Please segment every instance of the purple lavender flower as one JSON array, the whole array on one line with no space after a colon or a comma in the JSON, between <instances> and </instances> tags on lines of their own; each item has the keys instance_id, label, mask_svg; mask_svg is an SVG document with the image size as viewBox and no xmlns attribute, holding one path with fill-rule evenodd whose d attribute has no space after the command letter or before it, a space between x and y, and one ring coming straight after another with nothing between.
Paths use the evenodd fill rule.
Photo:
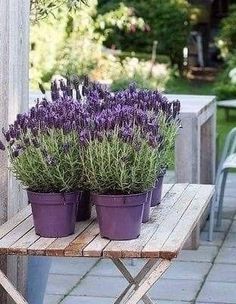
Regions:
<instances>
[{"instance_id":1,"label":"purple lavender flower","mask_svg":"<svg viewBox=\"0 0 236 304\"><path fill-rule=\"evenodd\" d=\"M17 157L19 156L20 150L18 149L14 149L12 152L12 156L16 158Z\"/></svg>"},{"instance_id":2,"label":"purple lavender flower","mask_svg":"<svg viewBox=\"0 0 236 304\"><path fill-rule=\"evenodd\" d=\"M32 143L35 148L39 148L40 146L40 144L36 138L33 138L32 141Z\"/></svg>"},{"instance_id":3,"label":"purple lavender flower","mask_svg":"<svg viewBox=\"0 0 236 304\"><path fill-rule=\"evenodd\" d=\"M0 141L0 150L3 150L4 152L5 148L5 147L1 140Z\"/></svg>"}]
</instances>

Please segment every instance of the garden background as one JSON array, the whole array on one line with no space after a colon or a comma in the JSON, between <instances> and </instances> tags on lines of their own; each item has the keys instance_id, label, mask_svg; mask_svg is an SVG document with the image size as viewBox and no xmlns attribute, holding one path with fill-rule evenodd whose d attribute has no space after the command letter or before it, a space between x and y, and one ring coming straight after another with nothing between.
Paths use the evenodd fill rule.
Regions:
<instances>
[{"instance_id":1,"label":"garden background","mask_svg":"<svg viewBox=\"0 0 236 304\"><path fill-rule=\"evenodd\" d=\"M236 1L201 1L171 0L167 1L157 0L144 1L94 0L81 1L73 0L61 0L56 2L48 0L31 0L30 81L31 90L38 90L39 83L49 90L51 79L56 75L87 75L93 80L100 81L111 86L112 91L126 86L129 82L134 81L141 87L156 88L166 93L185 94L216 95L218 100L236 98ZM200 66L196 59L192 43L193 33L204 31L204 25L207 26L208 37L203 38L203 48L204 66ZM226 122L223 110L218 110L218 145L221 150L226 133L235 125L233 117Z\"/></svg>"}]
</instances>

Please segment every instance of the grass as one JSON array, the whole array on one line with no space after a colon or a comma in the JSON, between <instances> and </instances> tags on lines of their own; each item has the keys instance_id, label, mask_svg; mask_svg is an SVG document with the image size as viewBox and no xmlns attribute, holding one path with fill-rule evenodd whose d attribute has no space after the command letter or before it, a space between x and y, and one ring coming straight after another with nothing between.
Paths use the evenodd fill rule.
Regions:
<instances>
[{"instance_id":1,"label":"grass","mask_svg":"<svg viewBox=\"0 0 236 304\"><path fill-rule=\"evenodd\" d=\"M176 78L172 77L166 84L165 93L183 94L206 95L214 95L214 88L215 84L207 82L192 81L182 78ZM224 146L224 142L227 134L232 128L236 127L236 110L230 112L230 119L226 122L225 113L223 109L218 109L217 112L217 151L219 156Z\"/></svg>"}]
</instances>

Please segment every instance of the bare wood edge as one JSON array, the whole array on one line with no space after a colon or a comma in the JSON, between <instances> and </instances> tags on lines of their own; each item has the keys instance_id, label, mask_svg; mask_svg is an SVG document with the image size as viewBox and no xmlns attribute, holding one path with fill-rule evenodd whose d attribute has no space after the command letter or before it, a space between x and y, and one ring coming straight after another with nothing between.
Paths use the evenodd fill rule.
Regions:
<instances>
[{"instance_id":1,"label":"bare wood edge","mask_svg":"<svg viewBox=\"0 0 236 304\"><path fill-rule=\"evenodd\" d=\"M189 202L188 206L187 204L179 220L174 227L169 233L168 237L167 238L162 245L162 248L169 238L171 234L175 229L178 224L178 223L182 218L189 207L196 196L198 192L197 190L200 190L201 185L197 184L188 184L188 185L185 190L177 200L175 204L175 205L179 203L178 202L182 200L186 193L185 191L190 187L194 186L198 186L198 189L197 187L196 192ZM160 257L161 251L162 253L161 249L157 249L159 250L155 252L155 251L145 249L145 251L142 250L141 255L143 258L147 258L151 257L155 258ZM173 254L173 252L169 252L168 251L167 258L165 256L164 259L170 259L169 256L171 256L171 253ZM152 238L154 237L154 233L153 236L148 240L153 242ZM144 249L149 242L142 248ZM172 212L173 210L174 205L171 209ZM175 257L175 253L174 252L174 257ZM171 212L170 213L171 215Z\"/></svg>"},{"instance_id":2,"label":"bare wood edge","mask_svg":"<svg viewBox=\"0 0 236 304\"><path fill-rule=\"evenodd\" d=\"M171 260L177 257L179 253L182 249L184 245L185 241L186 241L193 231L195 227L195 225L193 225L192 229L190 229L184 240L182 244L179 248L177 248L175 252L165 251L160 251L159 253L153 252L145 252L145 254L141 256L144 258L150 257L148 258L155 258L159 257L159 258ZM212 190L209 194L209 196L206 203L205 208L202 208L201 212L200 212L198 217L197 217L195 222L198 222L204 212L207 208L210 201L211 200L215 190L214 186L212 184ZM183 215L184 217L184 214ZM168 239L167 240L168 242Z\"/></svg>"},{"instance_id":3,"label":"bare wood edge","mask_svg":"<svg viewBox=\"0 0 236 304\"><path fill-rule=\"evenodd\" d=\"M20 211L14 216L11 218L6 222L0 226L0 240L8 234L15 228L21 224L24 221L32 214L31 210L31 206L29 204L28 206ZM5 230L7 231L3 232L5 228ZM23 215L24 217L22 217ZM24 215L25 213L25 216Z\"/></svg>"},{"instance_id":4,"label":"bare wood edge","mask_svg":"<svg viewBox=\"0 0 236 304\"><path fill-rule=\"evenodd\" d=\"M65 256L65 252L67 247L71 245L70 244L65 247L66 248L50 248L53 244L55 242L59 239L57 237L45 250L45 254L48 256ZM76 241L77 238L80 237L82 233L86 231L91 225L93 225L95 219L93 217L90 222L89 220L87 227L86 225L77 235L75 232L74 237L74 238L71 242L72 244L72 242ZM73 235L70 236L73 238Z\"/></svg>"}]
</instances>

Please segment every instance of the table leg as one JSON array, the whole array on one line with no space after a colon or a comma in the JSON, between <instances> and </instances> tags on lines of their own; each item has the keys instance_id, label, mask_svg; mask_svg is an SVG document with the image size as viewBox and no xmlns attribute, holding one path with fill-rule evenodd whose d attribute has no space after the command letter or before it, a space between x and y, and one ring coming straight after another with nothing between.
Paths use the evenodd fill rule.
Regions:
<instances>
[{"instance_id":1,"label":"table leg","mask_svg":"<svg viewBox=\"0 0 236 304\"><path fill-rule=\"evenodd\" d=\"M182 128L181 128L177 137L176 145L175 158L175 165L176 181L179 183L200 183L200 126L198 120L196 116L191 115L189 116L185 116L181 117Z\"/></svg>"},{"instance_id":2,"label":"table leg","mask_svg":"<svg viewBox=\"0 0 236 304\"><path fill-rule=\"evenodd\" d=\"M0 283L2 286L13 300L14 300L16 304L28 304L28 303L24 298L16 289L13 285L1 270L0 271Z\"/></svg>"},{"instance_id":3,"label":"table leg","mask_svg":"<svg viewBox=\"0 0 236 304\"><path fill-rule=\"evenodd\" d=\"M141 300L146 304L152 304L152 301L146 294L149 290L169 267L172 261L160 259L150 259L144 266L137 276L133 277L127 269L126 267L120 259L112 259L113 262L121 272L128 281L130 283L127 288L126 288L115 302L114 304L137 304Z\"/></svg>"}]
</instances>

